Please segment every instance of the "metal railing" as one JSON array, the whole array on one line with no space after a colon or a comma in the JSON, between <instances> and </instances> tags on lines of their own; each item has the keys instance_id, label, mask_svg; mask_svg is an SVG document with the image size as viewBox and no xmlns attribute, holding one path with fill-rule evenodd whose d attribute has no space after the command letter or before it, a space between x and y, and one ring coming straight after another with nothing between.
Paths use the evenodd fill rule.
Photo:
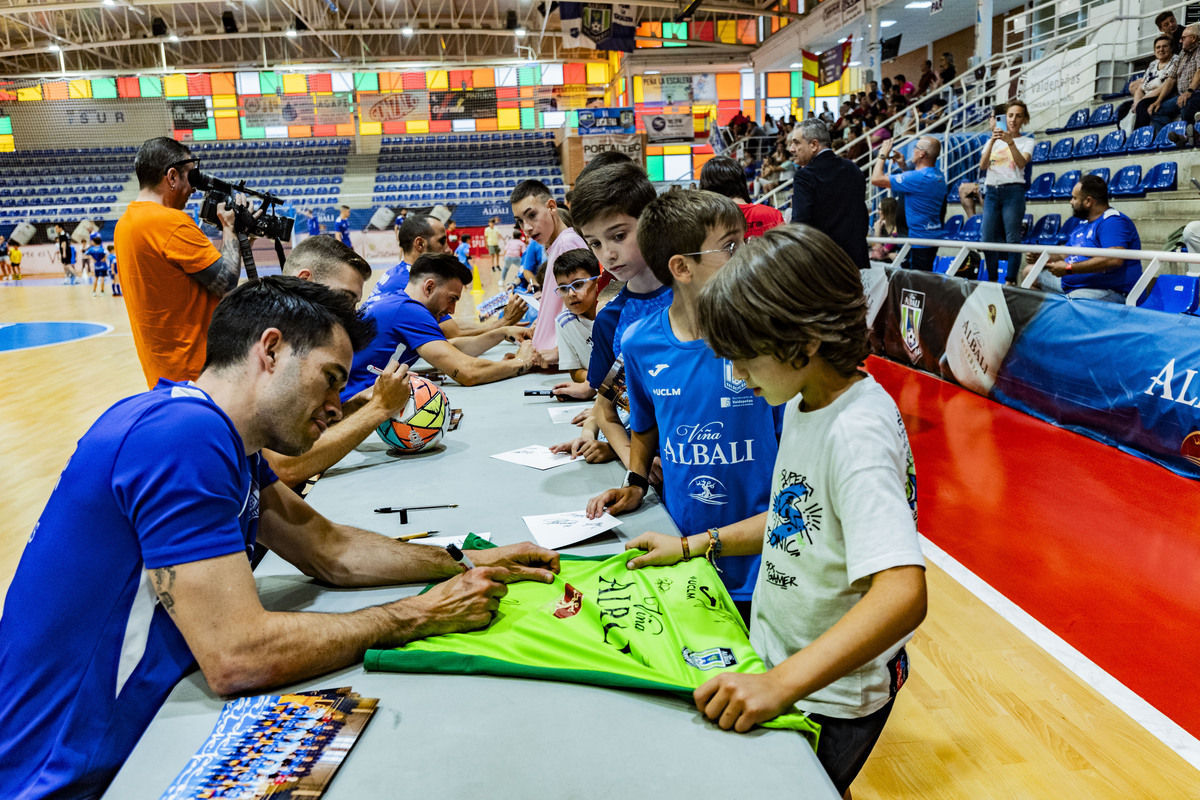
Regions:
<instances>
[{"instance_id":1,"label":"metal railing","mask_svg":"<svg viewBox=\"0 0 1200 800\"><path fill-rule=\"evenodd\" d=\"M1164 261L1196 265L1196 271L1200 271L1200 254L1164 251L1074 247L1053 245L1035 245L977 242L955 240L872 237L866 239L871 244L901 244L893 263L899 266L913 246L953 249L958 250L944 274L954 277L972 251L1007 253L1035 253L1039 255L1020 284L1021 288L1032 288L1052 255L1080 255L1088 257L1116 258L1148 262L1138 280L1127 295L1125 302L1126 306L1136 306L1139 298L1161 270ZM1011 277L1019 275L1018 269Z\"/></svg>"}]
</instances>

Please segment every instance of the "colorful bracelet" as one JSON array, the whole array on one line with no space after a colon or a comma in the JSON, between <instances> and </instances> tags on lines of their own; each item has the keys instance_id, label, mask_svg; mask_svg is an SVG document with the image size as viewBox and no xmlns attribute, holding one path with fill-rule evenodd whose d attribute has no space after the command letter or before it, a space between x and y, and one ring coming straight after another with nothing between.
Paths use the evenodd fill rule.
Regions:
<instances>
[{"instance_id":1,"label":"colorful bracelet","mask_svg":"<svg viewBox=\"0 0 1200 800\"><path fill-rule=\"evenodd\" d=\"M719 537L719 529L715 527L706 531L710 539L710 545L706 555L707 560L720 572L720 568L716 565L716 559L721 557L723 546Z\"/></svg>"}]
</instances>

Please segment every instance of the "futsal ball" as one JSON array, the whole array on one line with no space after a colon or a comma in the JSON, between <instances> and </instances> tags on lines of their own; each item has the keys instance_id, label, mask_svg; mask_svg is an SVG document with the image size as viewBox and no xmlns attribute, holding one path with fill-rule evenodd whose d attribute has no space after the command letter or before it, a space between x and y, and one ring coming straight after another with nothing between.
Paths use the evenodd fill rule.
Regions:
<instances>
[{"instance_id":1,"label":"futsal ball","mask_svg":"<svg viewBox=\"0 0 1200 800\"><path fill-rule=\"evenodd\" d=\"M996 283L978 283L960 310L946 343L945 358L954 377L962 386L984 396L988 395L994 387L1000 367L1013 343L1015 330L1006 302L1002 286Z\"/></svg>"},{"instance_id":2,"label":"futsal ball","mask_svg":"<svg viewBox=\"0 0 1200 800\"><path fill-rule=\"evenodd\" d=\"M409 378L412 391L409 401L401 412L381 425L376 430L377 435L392 447L404 453L416 453L431 447L439 441L449 422L450 408L447 396L439 386L422 377L414 375Z\"/></svg>"}]
</instances>

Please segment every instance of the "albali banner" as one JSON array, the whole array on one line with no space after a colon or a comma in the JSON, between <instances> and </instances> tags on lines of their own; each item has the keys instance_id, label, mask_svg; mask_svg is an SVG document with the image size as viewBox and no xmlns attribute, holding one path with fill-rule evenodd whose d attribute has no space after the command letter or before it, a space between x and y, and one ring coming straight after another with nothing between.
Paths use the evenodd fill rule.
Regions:
<instances>
[{"instance_id":1,"label":"albali banner","mask_svg":"<svg viewBox=\"0 0 1200 800\"><path fill-rule=\"evenodd\" d=\"M864 270L873 351L893 360L916 367L1043 420L1155 462L1185 477L1200 477L1200 318L1081 299L909 270Z\"/></svg>"},{"instance_id":2,"label":"albali banner","mask_svg":"<svg viewBox=\"0 0 1200 800\"><path fill-rule=\"evenodd\" d=\"M642 137L638 134L605 134L590 136L581 140L583 156L585 165L591 161L597 154L610 150L620 152L628 156L640 165L644 165L644 153L642 143Z\"/></svg>"},{"instance_id":3,"label":"albali banner","mask_svg":"<svg viewBox=\"0 0 1200 800\"><path fill-rule=\"evenodd\" d=\"M430 111L428 94L424 92L397 93L368 95L359 95L359 112L363 122L398 122L412 120L428 120Z\"/></svg>"}]
</instances>

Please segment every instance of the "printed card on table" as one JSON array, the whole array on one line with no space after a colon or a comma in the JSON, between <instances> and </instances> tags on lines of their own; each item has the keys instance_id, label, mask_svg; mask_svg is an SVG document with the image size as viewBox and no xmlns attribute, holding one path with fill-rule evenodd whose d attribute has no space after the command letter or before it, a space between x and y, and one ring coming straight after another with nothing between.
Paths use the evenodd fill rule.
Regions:
<instances>
[{"instance_id":1,"label":"printed card on table","mask_svg":"<svg viewBox=\"0 0 1200 800\"><path fill-rule=\"evenodd\" d=\"M541 445L533 445L490 456L493 458L543 470L571 463L572 460L568 454L552 453L548 447Z\"/></svg>"},{"instance_id":2,"label":"printed card on table","mask_svg":"<svg viewBox=\"0 0 1200 800\"><path fill-rule=\"evenodd\" d=\"M585 511L576 511L523 517L524 521L539 545L549 549L555 549L577 543L601 534L620 525L620 521L607 513L596 519L588 519Z\"/></svg>"}]
</instances>

